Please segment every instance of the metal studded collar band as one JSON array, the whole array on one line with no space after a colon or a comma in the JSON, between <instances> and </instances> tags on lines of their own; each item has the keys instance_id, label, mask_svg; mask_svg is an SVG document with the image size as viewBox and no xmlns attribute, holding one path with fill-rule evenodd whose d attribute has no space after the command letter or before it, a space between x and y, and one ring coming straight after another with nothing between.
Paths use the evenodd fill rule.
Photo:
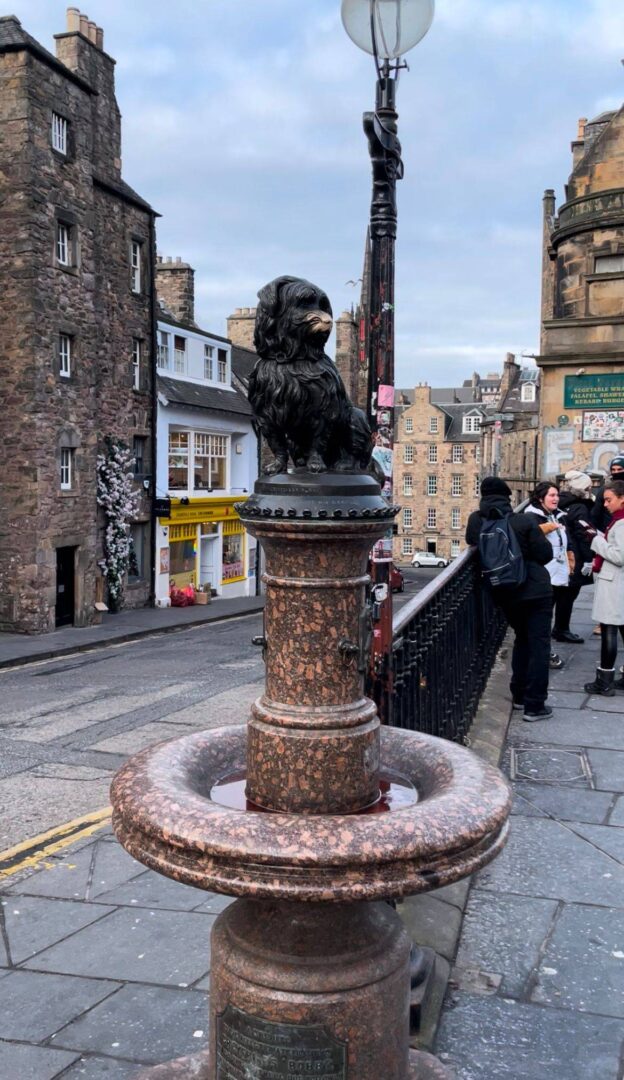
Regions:
<instances>
[{"instance_id":1,"label":"metal studded collar band","mask_svg":"<svg viewBox=\"0 0 624 1080\"><path fill-rule=\"evenodd\" d=\"M258 518L330 520L391 520L398 512L400 507L392 505L382 496L379 485L372 476L363 473L355 474L330 472L319 475L302 470L296 470L289 474L280 474L256 483L253 495L245 501L235 504L235 508L243 520Z\"/></svg>"}]
</instances>

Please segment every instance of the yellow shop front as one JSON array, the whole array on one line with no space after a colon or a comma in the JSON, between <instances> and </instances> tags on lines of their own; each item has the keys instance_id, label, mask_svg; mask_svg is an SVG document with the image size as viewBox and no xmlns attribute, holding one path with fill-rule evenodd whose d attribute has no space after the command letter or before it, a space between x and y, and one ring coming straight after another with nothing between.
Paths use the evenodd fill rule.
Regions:
<instances>
[{"instance_id":1,"label":"yellow shop front","mask_svg":"<svg viewBox=\"0 0 624 1080\"><path fill-rule=\"evenodd\" d=\"M209 586L218 596L231 597L253 595L256 590L255 568L256 554L255 541L247 535L234 506L241 496L226 496L218 498L171 499L171 518L159 518L158 526L159 548L157 555L157 601L160 606L168 605L171 588L182 589L191 584L195 589L204 589Z\"/></svg>"}]
</instances>

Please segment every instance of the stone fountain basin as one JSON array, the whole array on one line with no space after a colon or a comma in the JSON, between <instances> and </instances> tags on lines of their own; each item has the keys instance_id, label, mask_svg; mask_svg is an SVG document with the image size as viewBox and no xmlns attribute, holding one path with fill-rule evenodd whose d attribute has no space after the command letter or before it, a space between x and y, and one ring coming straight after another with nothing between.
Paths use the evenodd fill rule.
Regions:
<instances>
[{"instance_id":1,"label":"stone fountain basin","mask_svg":"<svg viewBox=\"0 0 624 1080\"><path fill-rule=\"evenodd\" d=\"M112 783L113 827L123 847L146 866L183 883L229 895L268 899L344 902L395 898L435 889L464 877L493 859L506 843L511 797L509 787L501 774L462 746L428 735L389 728L381 729L381 768L403 775L416 789L419 801L380 815L298 815L230 809L209 798L214 784L246 767L246 725L233 725L187 736L153 746L137 754L122 767Z\"/></svg>"}]
</instances>

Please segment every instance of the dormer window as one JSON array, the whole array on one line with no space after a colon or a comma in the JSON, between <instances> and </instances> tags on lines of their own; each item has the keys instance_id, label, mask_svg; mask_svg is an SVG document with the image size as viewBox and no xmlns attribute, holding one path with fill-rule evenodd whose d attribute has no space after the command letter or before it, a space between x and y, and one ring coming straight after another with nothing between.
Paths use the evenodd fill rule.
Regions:
<instances>
[{"instance_id":1,"label":"dormer window","mask_svg":"<svg viewBox=\"0 0 624 1080\"><path fill-rule=\"evenodd\" d=\"M470 415L463 418L463 429L462 427L463 434L479 434L481 429L481 415Z\"/></svg>"},{"instance_id":2,"label":"dormer window","mask_svg":"<svg viewBox=\"0 0 624 1080\"><path fill-rule=\"evenodd\" d=\"M226 349L218 349L218 381L221 383L227 383L228 354Z\"/></svg>"},{"instance_id":3,"label":"dormer window","mask_svg":"<svg viewBox=\"0 0 624 1080\"><path fill-rule=\"evenodd\" d=\"M214 347L206 344L204 347L204 378L209 381L213 381L213 373Z\"/></svg>"},{"instance_id":4,"label":"dormer window","mask_svg":"<svg viewBox=\"0 0 624 1080\"><path fill-rule=\"evenodd\" d=\"M52 113L51 140L53 149L59 153L66 156L68 148L68 123L66 119L57 113Z\"/></svg>"},{"instance_id":5,"label":"dormer window","mask_svg":"<svg viewBox=\"0 0 624 1080\"><path fill-rule=\"evenodd\" d=\"M522 385L521 394L521 401L530 403L536 401L536 388L534 383L526 383Z\"/></svg>"}]
</instances>

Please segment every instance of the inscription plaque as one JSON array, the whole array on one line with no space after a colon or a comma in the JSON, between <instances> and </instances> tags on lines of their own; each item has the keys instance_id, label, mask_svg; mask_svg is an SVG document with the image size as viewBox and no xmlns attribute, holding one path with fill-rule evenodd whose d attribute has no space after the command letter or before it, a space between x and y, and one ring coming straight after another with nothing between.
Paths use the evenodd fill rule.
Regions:
<instances>
[{"instance_id":1,"label":"inscription plaque","mask_svg":"<svg viewBox=\"0 0 624 1080\"><path fill-rule=\"evenodd\" d=\"M287 1023L276 1023L256 1018L228 1004L224 1012L217 1019L217 1080L282 1080L347 1080L346 1061L346 1045L333 1038L321 1025L299 1025Z\"/></svg>"}]
</instances>

